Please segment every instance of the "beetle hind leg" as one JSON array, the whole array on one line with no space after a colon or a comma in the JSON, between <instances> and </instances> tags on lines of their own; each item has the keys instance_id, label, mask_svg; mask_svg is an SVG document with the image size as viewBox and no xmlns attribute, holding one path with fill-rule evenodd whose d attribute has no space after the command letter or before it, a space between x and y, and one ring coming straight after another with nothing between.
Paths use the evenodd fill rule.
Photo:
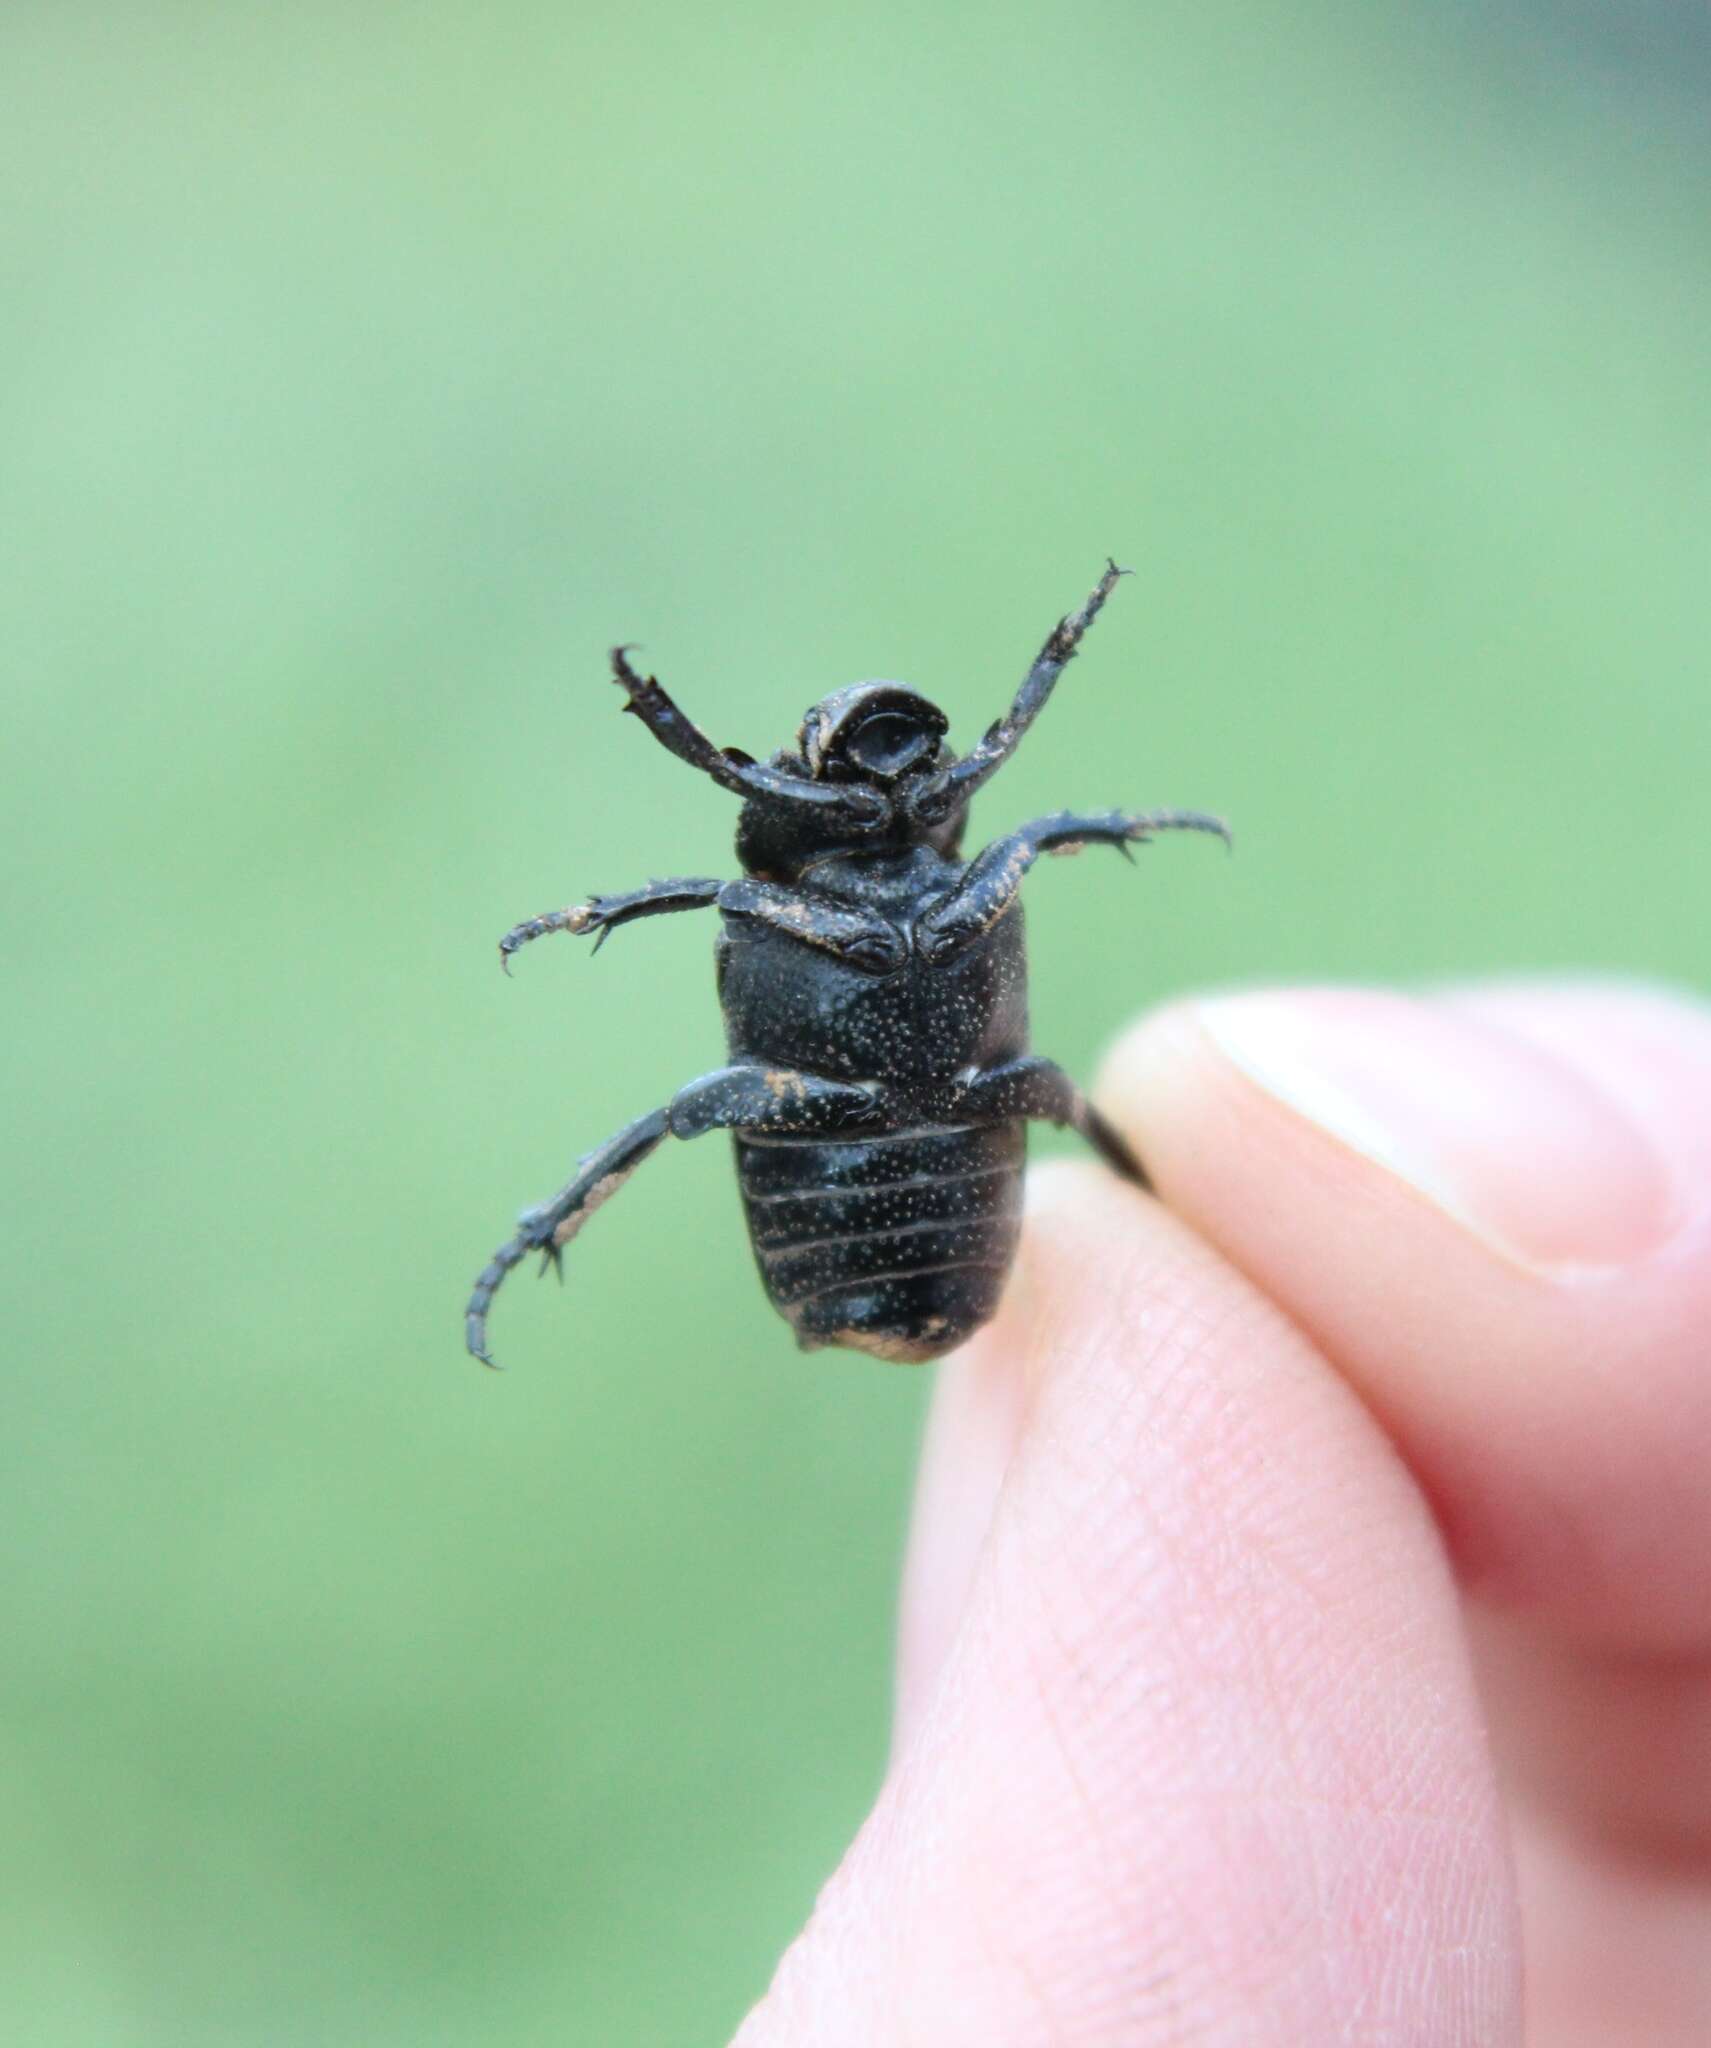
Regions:
<instances>
[{"instance_id":1,"label":"beetle hind leg","mask_svg":"<svg viewBox=\"0 0 1711 2048\"><path fill-rule=\"evenodd\" d=\"M1150 1192L1153 1183L1126 1140L1055 1061L1028 1054L979 1073L967 1087L967 1106L991 1119L1017 1117L1047 1121L1076 1131L1119 1176Z\"/></svg>"},{"instance_id":2,"label":"beetle hind leg","mask_svg":"<svg viewBox=\"0 0 1711 2048\"><path fill-rule=\"evenodd\" d=\"M1149 1192L1153 1185L1147 1172L1122 1135L1073 1083L1068 1083L1071 1096L1069 1123L1093 1148L1119 1176Z\"/></svg>"},{"instance_id":3,"label":"beetle hind leg","mask_svg":"<svg viewBox=\"0 0 1711 2048\"><path fill-rule=\"evenodd\" d=\"M466 1349L490 1368L496 1364L487 1347L486 1324L492 1300L508 1274L534 1250L543 1254L543 1266L559 1267L562 1251L594 1211L613 1195L668 1134L686 1140L717 1129L737 1128L776 1135L828 1135L865 1130L883 1117L883 1105L871 1088L804 1073L739 1063L707 1074L678 1092L671 1104L634 1122L580 1162L576 1175L551 1200L523 1213L517 1234L497 1251L477 1279L465 1315Z\"/></svg>"},{"instance_id":4,"label":"beetle hind leg","mask_svg":"<svg viewBox=\"0 0 1711 2048\"><path fill-rule=\"evenodd\" d=\"M478 1277L465 1313L466 1347L472 1355L489 1368L497 1365L487 1349L486 1322L492 1300L508 1274L534 1250L543 1254L543 1272L548 1264L561 1271L562 1250L597 1208L609 1198L667 1135L667 1112L661 1108L634 1122L580 1162L577 1174L551 1199L523 1213L517 1234L497 1251Z\"/></svg>"},{"instance_id":5,"label":"beetle hind leg","mask_svg":"<svg viewBox=\"0 0 1711 2048\"><path fill-rule=\"evenodd\" d=\"M1031 1079L1038 1107L1030 1107L1026 1114L1076 1131L1118 1176L1148 1192L1154 1191L1151 1179L1125 1138L1063 1070L1050 1061L1040 1060Z\"/></svg>"}]
</instances>

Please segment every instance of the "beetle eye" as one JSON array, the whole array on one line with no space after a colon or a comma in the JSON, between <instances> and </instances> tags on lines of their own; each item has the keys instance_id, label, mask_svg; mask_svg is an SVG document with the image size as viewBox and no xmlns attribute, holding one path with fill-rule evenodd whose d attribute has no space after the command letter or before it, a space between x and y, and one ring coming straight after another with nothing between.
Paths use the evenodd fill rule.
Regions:
<instances>
[{"instance_id":1,"label":"beetle eye","mask_svg":"<svg viewBox=\"0 0 1711 2048\"><path fill-rule=\"evenodd\" d=\"M895 711L879 713L863 722L844 744L845 757L857 768L869 774L886 777L895 776L922 758L933 746L933 735L920 720Z\"/></svg>"}]
</instances>

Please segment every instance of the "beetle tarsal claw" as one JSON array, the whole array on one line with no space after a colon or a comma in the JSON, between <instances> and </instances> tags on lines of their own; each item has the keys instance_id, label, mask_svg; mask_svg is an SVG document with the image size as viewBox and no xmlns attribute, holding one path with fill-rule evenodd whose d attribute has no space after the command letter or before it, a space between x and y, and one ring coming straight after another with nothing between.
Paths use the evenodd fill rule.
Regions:
<instances>
[{"instance_id":1,"label":"beetle tarsal claw","mask_svg":"<svg viewBox=\"0 0 1711 2048\"><path fill-rule=\"evenodd\" d=\"M654 678L642 679L628 659L629 654L637 649L638 643L624 643L612 648L609 655L614 681L627 692L625 703L620 707L623 711L639 713L638 697L654 686Z\"/></svg>"}]
</instances>

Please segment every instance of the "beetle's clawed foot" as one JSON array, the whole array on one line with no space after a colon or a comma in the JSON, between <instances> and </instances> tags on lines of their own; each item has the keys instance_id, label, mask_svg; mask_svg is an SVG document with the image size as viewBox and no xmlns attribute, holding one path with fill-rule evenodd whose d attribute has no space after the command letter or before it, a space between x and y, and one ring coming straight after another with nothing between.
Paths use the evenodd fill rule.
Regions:
<instances>
[{"instance_id":1,"label":"beetle's clawed foot","mask_svg":"<svg viewBox=\"0 0 1711 2048\"><path fill-rule=\"evenodd\" d=\"M658 688L656 679L641 677L629 660L629 654L636 649L638 643L625 643L611 648L609 657L614 679L628 694L622 711L639 713L639 699L652 689Z\"/></svg>"},{"instance_id":2,"label":"beetle's clawed foot","mask_svg":"<svg viewBox=\"0 0 1711 2048\"><path fill-rule=\"evenodd\" d=\"M1134 572L1120 565L1112 557L1108 557L1106 567L1082 608L1063 622L1063 630L1067 630L1072 637L1072 644L1078 641L1100 611L1121 578Z\"/></svg>"},{"instance_id":3,"label":"beetle's clawed foot","mask_svg":"<svg viewBox=\"0 0 1711 2048\"><path fill-rule=\"evenodd\" d=\"M466 1350L487 1369L499 1371L504 1369L490 1354L486 1348L485 1317L472 1314L466 1316Z\"/></svg>"},{"instance_id":4,"label":"beetle's clawed foot","mask_svg":"<svg viewBox=\"0 0 1711 2048\"><path fill-rule=\"evenodd\" d=\"M1062 618L1047 641L1044 653L1046 659L1062 665L1072 658L1087 630L1101 610L1120 578L1133 572L1108 557L1106 567L1094 589L1079 609Z\"/></svg>"},{"instance_id":5,"label":"beetle's clawed foot","mask_svg":"<svg viewBox=\"0 0 1711 2048\"><path fill-rule=\"evenodd\" d=\"M1193 811L1177 810L1156 813L1134 819L1127 832L1121 849L1130 859L1129 844L1147 844L1156 832L1171 830L1186 830L1202 832L1220 838L1228 851L1233 850L1233 837L1223 818Z\"/></svg>"},{"instance_id":6,"label":"beetle's clawed foot","mask_svg":"<svg viewBox=\"0 0 1711 2048\"><path fill-rule=\"evenodd\" d=\"M595 929L598 933L595 950L605 935L607 924L601 898L595 897L585 903L521 922L504 935L498 947L502 968L509 976L511 957L525 945L545 934L560 931L582 934Z\"/></svg>"},{"instance_id":7,"label":"beetle's clawed foot","mask_svg":"<svg viewBox=\"0 0 1711 2048\"><path fill-rule=\"evenodd\" d=\"M539 919L526 924L517 926L503 936L497 945L501 967L507 978L511 976L511 959L514 953L540 933L530 926L541 924Z\"/></svg>"}]
</instances>

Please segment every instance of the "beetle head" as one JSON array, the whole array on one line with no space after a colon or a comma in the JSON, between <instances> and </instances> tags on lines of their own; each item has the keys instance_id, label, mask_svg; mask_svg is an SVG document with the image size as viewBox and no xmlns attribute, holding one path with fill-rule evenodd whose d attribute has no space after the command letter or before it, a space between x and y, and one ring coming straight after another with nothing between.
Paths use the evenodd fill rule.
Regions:
<instances>
[{"instance_id":1,"label":"beetle head","mask_svg":"<svg viewBox=\"0 0 1711 2048\"><path fill-rule=\"evenodd\" d=\"M942 712L921 694L898 682L870 681L846 687L825 698L805 715L798 736L799 753L814 780L869 783L889 787L908 775L936 767L948 721Z\"/></svg>"}]
</instances>

